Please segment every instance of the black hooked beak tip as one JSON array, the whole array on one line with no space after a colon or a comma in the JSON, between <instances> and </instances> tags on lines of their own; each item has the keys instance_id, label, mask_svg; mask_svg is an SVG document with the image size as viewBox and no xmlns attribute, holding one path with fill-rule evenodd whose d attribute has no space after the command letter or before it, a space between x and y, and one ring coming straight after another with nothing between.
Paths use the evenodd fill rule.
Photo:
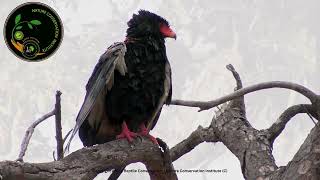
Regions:
<instances>
[{"instance_id":1,"label":"black hooked beak tip","mask_svg":"<svg viewBox=\"0 0 320 180\"><path fill-rule=\"evenodd\" d=\"M172 37L176 40L177 39L177 35L176 34Z\"/></svg>"}]
</instances>

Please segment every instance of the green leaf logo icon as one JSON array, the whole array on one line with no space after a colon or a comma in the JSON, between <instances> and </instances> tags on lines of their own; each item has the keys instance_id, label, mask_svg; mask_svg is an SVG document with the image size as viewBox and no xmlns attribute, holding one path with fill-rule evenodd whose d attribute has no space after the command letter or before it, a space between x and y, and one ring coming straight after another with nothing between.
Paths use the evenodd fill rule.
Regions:
<instances>
[{"instance_id":1,"label":"green leaf logo icon","mask_svg":"<svg viewBox=\"0 0 320 180\"><path fill-rule=\"evenodd\" d=\"M24 36L23 32L22 31L18 31L14 34L14 38L17 40L22 40Z\"/></svg>"},{"instance_id":2,"label":"green leaf logo icon","mask_svg":"<svg viewBox=\"0 0 320 180\"><path fill-rule=\"evenodd\" d=\"M41 23L41 21L37 20L31 20L30 23L34 25L40 25Z\"/></svg>"},{"instance_id":3,"label":"green leaf logo icon","mask_svg":"<svg viewBox=\"0 0 320 180\"><path fill-rule=\"evenodd\" d=\"M15 24L18 24L20 22L21 18L21 14L20 14L16 16L15 19Z\"/></svg>"},{"instance_id":4,"label":"green leaf logo icon","mask_svg":"<svg viewBox=\"0 0 320 180\"><path fill-rule=\"evenodd\" d=\"M31 29L33 29L33 27L31 23L28 23L28 27Z\"/></svg>"},{"instance_id":5,"label":"green leaf logo icon","mask_svg":"<svg viewBox=\"0 0 320 180\"><path fill-rule=\"evenodd\" d=\"M52 8L45 3L39 2L34 2L25 2L13 9L5 20L3 30L3 34L5 42L7 46L11 51L15 55L22 60L29 61L39 62L46 59L56 52L56 51L60 46L64 34L63 25L59 16ZM0 48L3 43L2 35L1 34ZM1 2L4 0L0 0L0 10L1 8ZM0 180L1 180L1 171L0 173Z\"/></svg>"}]
</instances>

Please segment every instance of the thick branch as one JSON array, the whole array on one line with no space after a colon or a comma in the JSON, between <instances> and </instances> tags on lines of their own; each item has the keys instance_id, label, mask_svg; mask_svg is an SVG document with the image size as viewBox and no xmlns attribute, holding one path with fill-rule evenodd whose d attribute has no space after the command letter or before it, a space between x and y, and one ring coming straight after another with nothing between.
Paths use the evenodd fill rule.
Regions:
<instances>
[{"instance_id":1,"label":"thick branch","mask_svg":"<svg viewBox=\"0 0 320 180\"><path fill-rule=\"evenodd\" d=\"M169 178L173 180L177 180L177 176L174 169L171 158L169 149L167 145L164 141L159 138L157 138L157 143L158 141L159 145L163 150L163 159L164 159L163 163L164 169L161 171L165 172L167 177L165 178ZM126 167L122 167L115 169L112 173L108 178L108 180L117 180L118 178L122 173L125 168ZM159 175L156 173L152 172L152 169L158 169L161 167L152 167L148 165L146 165L146 167L149 172L151 179L155 179L158 177L152 177Z\"/></svg>"},{"instance_id":2,"label":"thick branch","mask_svg":"<svg viewBox=\"0 0 320 180\"><path fill-rule=\"evenodd\" d=\"M24 156L27 149L28 145L33 133L36 126L48 118L54 115L55 115L55 110L54 110L50 112L41 117L37 120L28 128L26 132L23 140L21 144L20 151L17 161L19 161L23 162L23 156Z\"/></svg>"},{"instance_id":3,"label":"thick branch","mask_svg":"<svg viewBox=\"0 0 320 180\"><path fill-rule=\"evenodd\" d=\"M320 175L320 168L319 164L320 160L320 126L315 126L311 131L306 139L298 151L293 158L287 165L288 166L281 167L273 174L268 177L268 179L273 180L277 180L279 179L284 180L288 180L315 179L319 179Z\"/></svg>"},{"instance_id":4,"label":"thick branch","mask_svg":"<svg viewBox=\"0 0 320 180\"><path fill-rule=\"evenodd\" d=\"M62 138L62 134L61 117L61 94L63 94L59 91L57 91L56 94L55 114L55 118L56 132L57 150L57 160L59 160L63 158L64 157L63 148L63 143L64 143Z\"/></svg>"},{"instance_id":5,"label":"thick branch","mask_svg":"<svg viewBox=\"0 0 320 180\"><path fill-rule=\"evenodd\" d=\"M0 162L0 175L5 179L13 179L17 178L30 179L93 179L98 174L102 172L120 167L123 167L131 163L140 162L145 164L149 172L152 179L166 179L168 180L177 178L171 162L191 151L194 147L203 142L217 142L218 140L211 128L202 128L200 125L187 139L178 144L170 150L170 155L169 157L167 147L163 148L165 152L162 156L160 149L149 141L143 138L140 141L138 137L132 144L128 144L126 140L118 140L88 148L84 148L75 152L60 160L47 163L21 163L9 161Z\"/></svg>"},{"instance_id":6,"label":"thick branch","mask_svg":"<svg viewBox=\"0 0 320 180\"><path fill-rule=\"evenodd\" d=\"M132 144L130 144L125 140L116 140L108 143L81 149L73 153L58 161L54 161L49 163L24 163L12 161L8 161L0 162L0 175L5 179L23 179L27 180L42 179L54 180L67 179L77 179L86 180L92 179L97 175L102 172L127 165L132 163L141 162L148 166L153 173L153 180L164 179L171 179L163 169L165 169L161 150L149 140L145 138L136 138Z\"/></svg>"},{"instance_id":7,"label":"thick branch","mask_svg":"<svg viewBox=\"0 0 320 180\"><path fill-rule=\"evenodd\" d=\"M167 179L173 180L177 180L178 178L173 166L172 161L172 159L170 155L170 151L169 148L165 142L159 138L157 138L160 148L161 147L163 151L163 165L160 165L164 167L162 170L166 173ZM150 171L149 173L151 177L151 179L158 179L156 178L158 177L152 178L153 175L157 175L157 174ZM148 170L151 169L157 169L156 167L150 167L146 166ZM158 170L160 168L162 167L158 167Z\"/></svg>"},{"instance_id":8,"label":"thick branch","mask_svg":"<svg viewBox=\"0 0 320 180\"><path fill-rule=\"evenodd\" d=\"M176 145L172 148L170 150L170 154L172 161L174 161L180 158L180 157L194 149L196 146L203 142L216 142L220 140L215 136L213 129L209 127L208 128L204 128L200 126L193 132L192 132L190 136L186 139Z\"/></svg>"},{"instance_id":9,"label":"thick branch","mask_svg":"<svg viewBox=\"0 0 320 180\"><path fill-rule=\"evenodd\" d=\"M223 107L220 111L221 111L218 116L213 118L211 125L215 134L228 149L238 158L240 162L243 175L245 179L254 179L263 178L272 173L277 169L274 159L272 155L272 148L269 142L265 136L257 130L252 127L249 123L245 117L243 117L240 108L236 108L235 106L231 106L232 103L227 104L229 105Z\"/></svg>"},{"instance_id":10,"label":"thick branch","mask_svg":"<svg viewBox=\"0 0 320 180\"><path fill-rule=\"evenodd\" d=\"M245 179L257 179L260 177L264 177L274 171L277 167L271 153L272 149L265 137L260 135L260 132L252 127L246 117L244 99L243 95L245 94L267 86L262 84L241 89L242 85L241 80L239 75L231 65L227 65L227 69L231 71L237 83L237 87L234 93L221 98L215 101L226 102L229 97L231 102L223 105L216 114L218 114L212 119L211 126L217 138L226 145L229 150L239 159L243 175Z\"/></svg>"},{"instance_id":11,"label":"thick branch","mask_svg":"<svg viewBox=\"0 0 320 180\"><path fill-rule=\"evenodd\" d=\"M118 140L88 148L84 148L73 153L61 160L48 163L42 163L38 164L30 163L17 163L10 161L0 162L0 175L7 179L21 177L25 179L41 178L48 179L65 179L77 177L79 179L93 179L98 174L102 172L120 167L123 167L131 163L139 162L143 162L151 173L151 179L174 179L176 176L172 167L168 160L168 155L164 154L164 161L160 150L154 145L147 140L143 139L141 143L139 139L136 139L133 144L129 144L125 141ZM174 148L170 149L170 159L174 161L185 154L191 151L194 147L203 142L217 142L218 140L215 136L211 128L202 128L200 125L197 130L192 133L188 138L175 146Z\"/></svg>"},{"instance_id":12,"label":"thick branch","mask_svg":"<svg viewBox=\"0 0 320 180\"><path fill-rule=\"evenodd\" d=\"M275 123L272 124L266 131L268 138L271 143L273 143L275 139L279 136L284 129L286 125L289 121L292 118L296 115L300 113L306 113L310 114L318 120L316 112L311 104L298 104L300 105L295 105L290 107L283 112Z\"/></svg>"},{"instance_id":13,"label":"thick branch","mask_svg":"<svg viewBox=\"0 0 320 180\"><path fill-rule=\"evenodd\" d=\"M282 81L272 81L270 82L260 83L258 84L243 88L232 93L228 95L222 97L215 100L209 101L192 101L176 100L172 100L171 104L174 105L180 105L182 106L197 107L201 109L198 111L207 110L229 101L247 94L253 92L264 89L277 88L291 89L303 95L309 99L312 103L319 101L319 97L313 92L307 88L301 85L294 83Z\"/></svg>"}]
</instances>

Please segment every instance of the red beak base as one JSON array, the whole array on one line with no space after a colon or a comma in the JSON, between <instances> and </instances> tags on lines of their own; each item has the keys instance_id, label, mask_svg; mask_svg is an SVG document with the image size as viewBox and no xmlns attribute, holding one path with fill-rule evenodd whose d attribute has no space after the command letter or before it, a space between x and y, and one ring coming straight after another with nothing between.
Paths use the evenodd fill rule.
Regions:
<instances>
[{"instance_id":1,"label":"red beak base","mask_svg":"<svg viewBox=\"0 0 320 180\"><path fill-rule=\"evenodd\" d=\"M171 28L164 24L161 24L160 27L160 31L166 39L166 37L177 39L175 38L177 38L176 34Z\"/></svg>"}]
</instances>

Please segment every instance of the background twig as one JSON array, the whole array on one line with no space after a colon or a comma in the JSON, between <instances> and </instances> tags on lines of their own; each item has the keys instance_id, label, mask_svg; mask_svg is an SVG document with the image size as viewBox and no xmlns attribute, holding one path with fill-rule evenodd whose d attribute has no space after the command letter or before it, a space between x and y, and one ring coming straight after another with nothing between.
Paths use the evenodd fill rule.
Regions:
<instances>
[{"instance_id":1,"label":"background twig","mask_svg":"<svg viewBox=\"0 0 320 180\"><path fill-rule=\"evenodd\" d=\"M61 117L61 94L63 94L59 91L57 91L56 94L55 114L55 118L56 132L57 150L57 160L59 160L63 158L64 157L63 148L63 143L64 143L62 138L62 134Z\"/></svg>"},{"instance_id":2,"label":"background twig","mask_svg":"<svg viewBox=\"0 0 320 180\"><path fill-rule=\"evenodd\" d=\"M55 114L55 110L52 110L52 111L44 115L37 120L28 128L26 132L23 140L21 144L20 151L17 161L23 162L23 156L24 156L26 151L31 138L33 133L36 126L48 118L54 115Z\"/></svg>"},{"instance_id":3,"label":"background twig","mask_svg":"<svg viewBox=\"0 0 320 180\"><path fill-rule=\"evenodd\" d=\"M63 151L63 146L64 140L62 139L62 135L61 116L61 94L63 94L59 91L57 91L55 96L56 100L55 107L52 111L44 115L34 122L27 130L21 144L20 152L16 161L18 161L23 162L23 158L25 154L31 138L33 134L35 127L42 122L52 116L55 115L56 132L57 148L57 160L61 160L64 156ZM54 160L55 160L54 154L53 156Z\"/></svg>"}]
</instances>

